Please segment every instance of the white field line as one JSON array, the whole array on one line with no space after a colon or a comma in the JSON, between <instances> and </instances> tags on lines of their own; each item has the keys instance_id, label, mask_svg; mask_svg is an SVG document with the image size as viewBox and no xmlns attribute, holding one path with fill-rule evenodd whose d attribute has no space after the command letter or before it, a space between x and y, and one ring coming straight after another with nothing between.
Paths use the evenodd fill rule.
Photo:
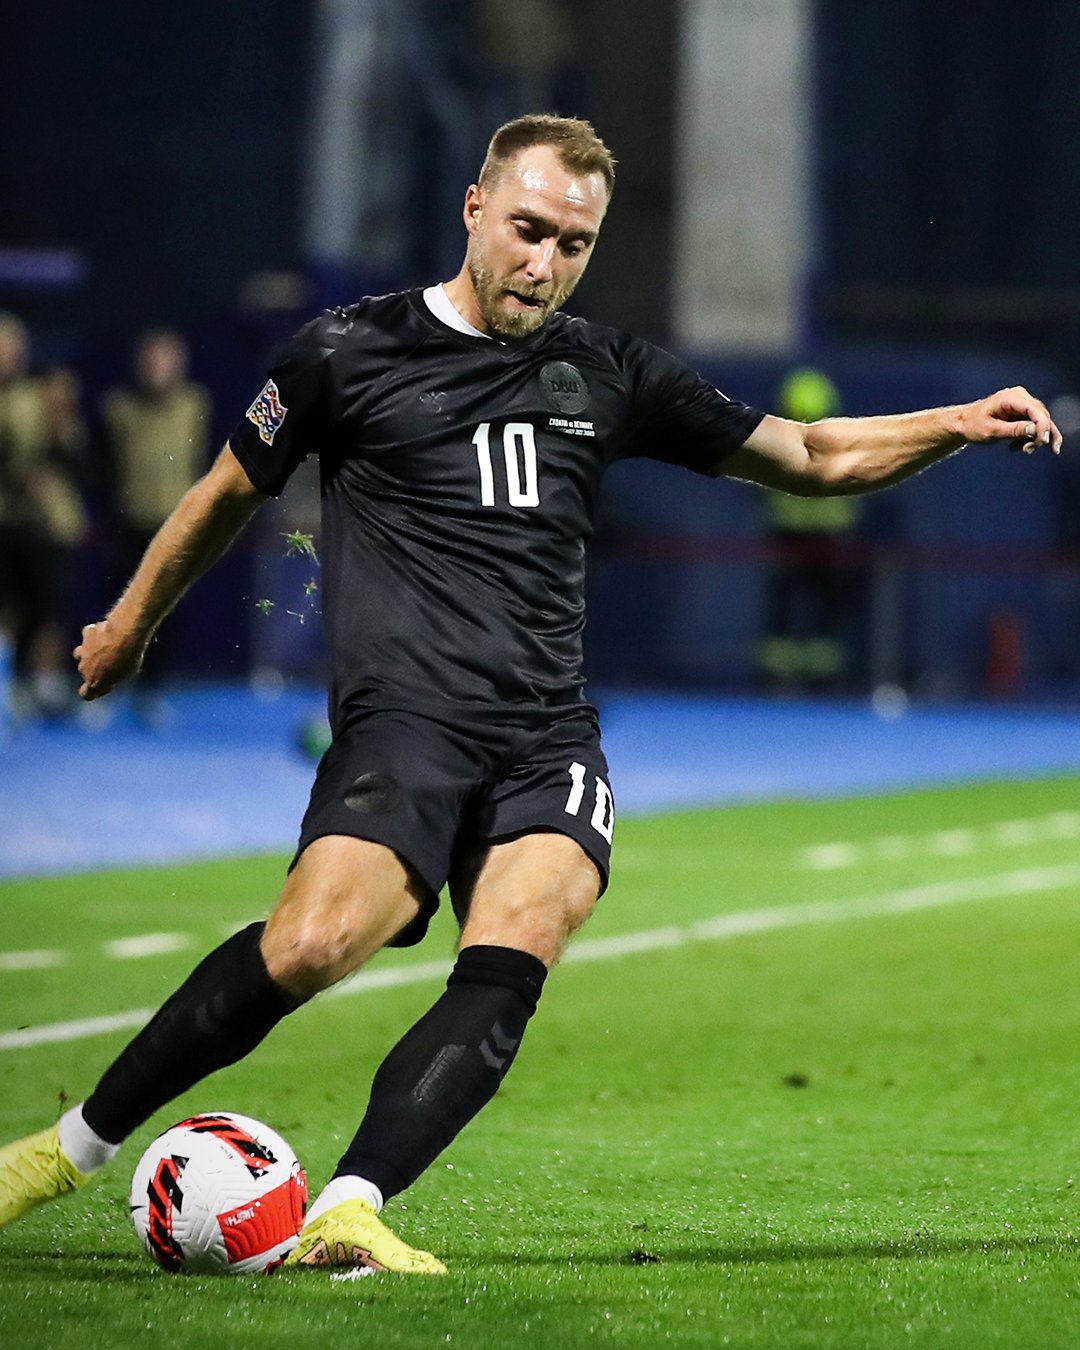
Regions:
<instances>
[{"instance_id":1,"label":"white field line","mask_svg":"<svg viewBox=\"0 0 1080 1350\"><path fill-rule=\"evenodd\" d=\"M195 940L193 934L174 932L161 932L122 938L106 942L103 949L106 956L112 959L136 959L175 952L191 946Z\"/></svg>"},{"instance_id":2,"label":"white field line","mask_svg":"<svg viewBox=\"0 0 1080 1350\"><path fill-rule=\"evenodd\" d=\"M882 917L959 904L1032 895L1080 885L1080 863L1025 869L1003 874L920 885L843 900L814 902L798 906L738 911L684 926L671 926L606 938L580 940L571 946L563 961L567 964L609 959L794 927L844 922L854 919ZM46 1043L67 1042L142 1026L153 1014L154 1009L139 1009L112 1015L22 1028L0 1034L0 1050L24 1048ZM360 973L333 989L328 996L344 996L442 979L449 972L449 961L435 961Z\"/></svg>"},{"instance_id":3,"label":"white field line","mask_svg":"<svg viewBox=\"0 0 1080 1350\"><path fill-rule=\"evenodd\" d=\"M350 977L328 991L324 997L339 997L387 988L404 986L447 977L451 965L446 959L429 962L405 965L384 970L364 971Z\"/></svg>"},{"instance_id":4,"label":"white field line","mask_svg":"<svg viewBox=\"0 0 1080 1350\"><path fill-rule=\"evenodd\" d=\"M105 959L124 960L138 959L181 951L195 944L196 936L190 933L164 932L123 937L103 943L100 950ZM63 949L22 950L0 951L0 972L8 972L58 967L67 964L71 953Z\"/></svg>"},{"instance_id":5,"label":"white field line","mask_svg":"<svg viewBox=\"0 0 1080 1350\"><path fill-rule=\"evenodd\" d=\"M889 835L862 841L842 841L817 844L802 849L797 857L800 865L811 870L837 870L869 863L892 862L918 857L959 857L991 849L1021 847L1080 839L1080 811L1063 810L1032 818L993 822L982 826L939 830L916 835Z\"/></svg>"},{"instance_id":6,"label":"white field line","mask_svg":"<svg viewBox=\"0 0 1080 1350\"><path fill-rule=\"evenodd\" d=\"M63 951L55 949L29 950L0 952L0 972L49 968L63 964L67 957Z\"/></svg>"}]
</instances>

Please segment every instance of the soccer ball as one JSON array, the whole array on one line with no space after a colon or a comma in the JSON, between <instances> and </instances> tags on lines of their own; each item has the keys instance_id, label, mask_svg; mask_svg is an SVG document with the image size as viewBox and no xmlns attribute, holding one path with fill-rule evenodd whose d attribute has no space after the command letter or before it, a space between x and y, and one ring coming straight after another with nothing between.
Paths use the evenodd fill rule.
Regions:
<instances>
[{"instance_id":1,"label":"soccer ball","mask_svg":"<svg viewBox=\"0 0 1080 1350\"><path fill-rule=\"evenodd\" d=\"M241 1114L220 1112L196 1115L169 1128L148 1147L133 1174L130 1202L133 1225L147 1252L168 1272L244 1275L267 1272L279 1266L297 1244L307 1201L307 1177L286 1141L264 1124Z\"/></svg>"}]
</instances>

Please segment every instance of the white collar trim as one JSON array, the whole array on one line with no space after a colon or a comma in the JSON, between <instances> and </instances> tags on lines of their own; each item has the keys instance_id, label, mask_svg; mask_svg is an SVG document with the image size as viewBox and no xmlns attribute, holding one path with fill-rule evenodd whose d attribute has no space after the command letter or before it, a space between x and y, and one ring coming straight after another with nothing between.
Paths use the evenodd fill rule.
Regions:
<instances>
[{"instance_id":1,"label":"white collar trim","mask_svg":"<svg viewBox=\"0 0 1080 1350\"><path fill-rule=\"evenodd\" d=\"M468 323L460 314L446 293L445 286L440 283L424 289L423 298L429 309L439 320L456 331L472 336L493 340L489 334L485 333Z\"/></svg>"}]
</instances>

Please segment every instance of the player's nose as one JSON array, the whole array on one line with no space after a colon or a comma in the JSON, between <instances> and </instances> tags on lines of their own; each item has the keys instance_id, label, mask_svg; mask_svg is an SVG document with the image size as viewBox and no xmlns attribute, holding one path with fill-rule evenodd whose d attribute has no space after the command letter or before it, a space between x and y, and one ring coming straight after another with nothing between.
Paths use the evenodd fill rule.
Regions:
<instances>
[{"instance_id":1,"label":"player's nose","mask_svg":"<svg viewBox=\"0 0 1080 1350\"><path fill-rule=\"evenodd\" d=\"M526 268L526 272L530 280L536 283L546 282L552 279L555 244L554 238L545 238L537 243L532 250Z\"/></svg>"}]
</instances>

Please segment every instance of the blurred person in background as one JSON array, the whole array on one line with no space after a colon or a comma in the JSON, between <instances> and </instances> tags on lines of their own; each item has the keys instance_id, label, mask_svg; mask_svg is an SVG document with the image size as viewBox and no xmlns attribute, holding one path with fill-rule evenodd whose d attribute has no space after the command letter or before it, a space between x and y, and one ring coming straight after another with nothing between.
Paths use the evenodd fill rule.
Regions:
<instances>
[{"instance_id":1,"label":"blurred person in background","mask_svg":"<svg viewBox=\"0 0 1080 1350\"><path fill-rule=\"evenodd\" d=\"M179 501L206 469L211 405L208 391L188 379L189 350L181 335L168 327L143 331L134 345L132 383L106 391L102 409L107 441L111 508L115 542L114 566L121 585L131 577L151 539ZM144 670L147 682L140 710L152 715L168 663L168 647L156 642L148 650Z\"/></svg>"},{"instance_id":2,"label":"blurred person in background","mask_svg":"<svg viewBox=\"0 0 1080 1350\"><path fill-rule=\"evenodd\" d=\"M54 717L71 710L76 686L69 675L67 658L70 587L75 551L87 536L87 516L82 491L86 467L87 429L79 408L81 388L76 372L57 365L35 380L29 373L30 340L26 325L12 313L0 313L0 626L7 632L12 648L11 711L16 721L38 714Z\"/></svg>"},{"instance_id":3,"label":"blurred person in background","mask_svg":"<svg viewBox=\"0 0 1080 1350\"><path fill-rule=\"evenodd\" d=\"M764 507L773 553L768 572L766 606L766 630L759 649L760 667L767 687L781 693L834 690L850 683L851 627L857 596L857 577L844 553L862 514L857 496L803 497L771 490L764 495ZM841 414L840 391L826 374L810 367L793 370L783 381L778 392L778 411L782 416L807 424Z\"/></svg>"}]
</instances>

